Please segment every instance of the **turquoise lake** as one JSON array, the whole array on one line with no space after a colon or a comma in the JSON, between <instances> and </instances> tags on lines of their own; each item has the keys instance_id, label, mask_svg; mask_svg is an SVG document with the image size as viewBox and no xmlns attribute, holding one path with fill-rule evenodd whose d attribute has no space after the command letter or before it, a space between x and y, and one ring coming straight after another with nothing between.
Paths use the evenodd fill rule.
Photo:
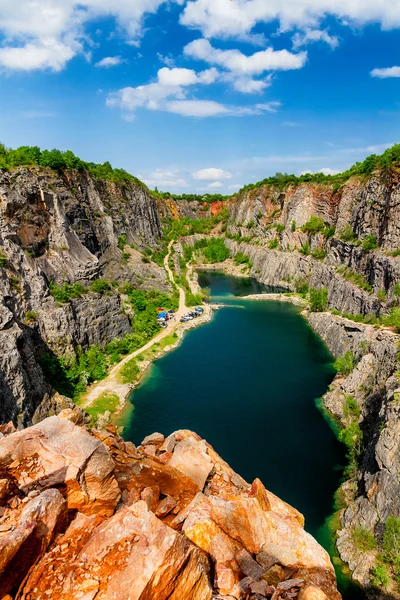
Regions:
<instances>
[{"instance_id":1,"label":"turquoise lake","mask_svg":"<svg viewBox=\"0 0 400 600\"><path fill-rule=\"evenodd\" d=\"M258 476L267 488L302 512L306 519L306 529L323 543L326 536L323 526L326 519L332 512L333 496L339 484L345 459L344 450L314 402L325 393L334 376L333 359L321 340L299 314L299 309L287 303L244 300L241 296L264 290L253 280L203 272L198 275L201 286L210 288L213 302L222 302L228 305L215 313L212 321L186 334L179 348L156 361L131 397L134 407L125 418L124 438L138 444L148 434L157 431L167 435L178 429L191 429L207 440L224 459L249 482ZM352 587L347 591L341 589L345 599L363 597Z\"/></svg>"}]
</instances>

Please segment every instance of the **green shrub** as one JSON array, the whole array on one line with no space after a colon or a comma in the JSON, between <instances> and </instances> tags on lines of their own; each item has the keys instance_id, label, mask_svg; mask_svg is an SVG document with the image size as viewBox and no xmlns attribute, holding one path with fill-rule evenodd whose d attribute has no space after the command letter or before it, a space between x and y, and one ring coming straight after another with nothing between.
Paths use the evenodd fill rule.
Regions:
<instances>
[{"instance_id":1,"label":"green shrub","mask_svg":"<svg viewBox=\"0 0 400 600\"><path fill-rule=\"evenodd\" d=\"M390 576L389 571L387 566L383 564L377 564L371 571L371 583L373 586L380 587L385 589L389 586L390 582Z\"/></svg>"},{"instance_id":2,"label":"green shrub","mask_svg":"<svg viewBox=\"0 0 400 600\"><path fill-rule=\"evenodd\" d=\"M127 238L126 234L122 234L118 236L118 246L121 251L123 251L127 243Z\"/></svg>"},{"instance_id":3,"label":"green shrub","mask_svg":"<svg viewBox=\"0 0 400 600\"><path fill-rule=\"evenodd\" d=\"M362 249L367 252L371 250L373 250L379 248L379 245L377 241L375 236L369 234L367 235L366 235L362 242Z\"/></svg>"},{"instance_id":4,"label":"green shrub","mask_svg":"<svg viewBox=\"0 0 400 600\"><path fill-rule=\"evenodd\" d=\"M304 255L309 255L310 253L310 246L308 242L304 242L306 243L302 244L300 250L299 248L299 252L303 254Z\"/></svg>"},{"instance_id":5,"label":"green shrub","mask_svg":"<svg viewBox=\"0 0 400 600\"><path fill-rule=\"evenodd\" d=\"M110 285L107 281L100 279L94 280L91 286L91 290L94 292L103 294L104 293L108 292L110 289Z\"/></svg>"},{"instance_id":6,"label":"green shrub","mask_svg":"<svg viewBox=\"0 0 400 600\"><path fill-rule=\"evenodd\" d=\"M334 236L336 230L334 226L327 226L322 232L325 238L328 239Z\"/></svg>"},{"instance_id":7,"label":"green shrub","mask_svg":"<svg viewBox=\"0 0 400 600\"><path fill-rule=\"evenodd\" d=\"M396 249L396 250L389 253L389 255L393 257L397 257L400 256L400 249Z\"/></svg>"},{"instance_id":8,"label":"green shrub","mask_svg":"<svg viewBox=\"0 0 400 600\"><path fill-rule=\"evenodd\" d=\"M251 264L250 257L241 252L239 252L235 255L234 260L234 261L236 265L247 264Z\"/></svg>"},{"instance_id":9,"label":"green shrub","mask_svg":"<svg viewBox=\"0 0 400 600\"><path fill-rule=\"evenodd\" d=\"M71 285L65 283L63 287L56 286L53 282L50 282L49 290L51 294L55 300L61 303L65 303L72 299L80 297L88 291L81 283L77 282Z\"/></svg>"},{"instance_id":10,"label":"green shrub","mask_svg":"<svg viewBox=\"0 0 400 600\"><path fill-rule=\"evenodd\" d=\"M322 248L316 248L312 253L312 257L316 259L321 260L325 259L327 255L327 252Z\"/></svg>"},{"instance_id":11,"label":"green shrub","mask_svg":"<svg viewBox=\"0 0 400 600\"><path fill-rule=\"evenodd\" d=\"M120 371L120 377L122 382L131 384L135 382L140 371L135 358L133 358L124 365Z\"/></svg>"},{"instance_id":12,"label":"green shrub","mask_svg":"<svg viewBox=\"0 0 400 600\"><path fill-rule=\"evenodd\" d=\"M334 363L334 367L339 374L348 375L352 372L354 368L356 363L354 354L348 350L342 357L338 357Z\"/></svg>"},{"instance_id":13,"label":"green shrub","mask_svg":"<svg viewBox=\"0 0 400 600\"><path fill-rule=\"evenodd\" d=\"M276 230L278 233L282 233L285 229L285 226L281 224L277 224L276 226Z\"/></svg>"},{"instance_id":14,"label":"green shrub","mask_svg":"<svg viewBox=\"0 0 400 600\"><path fill-rule=\"evenodd\" d=\"M385 302L387 298L387 294L385 290L383 289L382 289L378 291L377 296L380 301Z\"/></svg>"},{"instance_id":15,"label":"green shrub","mask_svg":"<svg viewBox=\"0 0 400 600\"><path fill-rule=\"evenodd\" d=\"M400 308L396 307L391 309L389 315L381 318L384 325L388 326L393 327L395 328L396 332L400 332Z\"/></svg>"},{"instance_id":16,"label":"green shrub","mask_svg":"<svg viewBox=\"0 0 400 600\"><path fill-rule=\"evenodd\" d=\"M350 417L358 419L360 415L360 409L356 401L352 395L346 395L345 397L344 408L344 413L345 417L349 418Z\"/></svg>"},{"instance_id":17,"label":"green shrub","mask_svg":"<svg viewBox=\"0 0 400 600\"><path fill-rule=\"evenodd\" d=\"M347 453L346 455L348 463L344 473L346 477L353 478L357 476L359 458L362 452L363 446L363 436L362 431L358 423L354 420L345 428L340 431L338 438L347 448Z\"/></svg>"},{"instance_id":18,"label":"green shrub","mask_svg":"<svg viewBox=\"0 0 400 600\"><path fill-rule=\"evenodd\" d=\"M0 268L3 268L7 266L7 258L4 253L0 252Z\"/></svg>"},{"instance_id":19,"label":"green shrub","mask_svg":"<svg viewBox=\"0 0 400 600\"><path fill-rule=\"evenodd\" d=\"M400 297L400 284L395 284L394 289L393 287L393 292L394 296L398 297L396 298Z\"/></svg>"},{"instance_id":20,"label":"green shrub","mask_svg":"<svg viewBox=\"0 0 400 600\"><path fill-rule=\"evenodd\" d=\"M27 324L28 323L36 321L37 317L37 313L33 311L27 311L25 314L24 320Z\"/></svg>"},{"instance_id":21,"label":"green shrub","mask_svg":"<svg viewBox=\"0 0 400 600\"><path fill-rule=\"evenodd\" d=\"M337 272L342 275L345 279L350 281L362 289L370 293L373 293L373 288L367 280L364 275L354 272L346 266L345 267L337 268Z\"/></svg>"},{"instance_id":22,"label":"green shrub","mask_svg":"<svg viewBox=\"0 0 400 600\"><path fill-rule=\"evenodd\" d=\"M254 221L250 220L247 224L247 228L252 229L254 226Z\"/></svg>"},{"instance_id":23,"label":"green shrub","mask_svg":"<svg viewBox=\"0 0 400 600\"><path fill-rule=\"evenodd\" d=\"M309 291L310 308L311 312L323 312L327 310L328 304L328 292L327 288L322 288L318 289L312 288Z\"/></svg>"},{"instance_id":24,"label":"green shrub","mask_svg":"<svg viewBox=\"0 0 400 600\"><path fill-rule=\"evenodd\" d=\"M294 232L296 231L296 222L294 219L291 224L291 231Z\"/></svg>"},{"instance_id":25,"label":"green shrub","mask_svg":"<svg viewBox=\"0 0 400 600\"><path fill-rule=\"evenodd\" d=\"M195 243L194 248L197 249L202 249L202 251L204 258L207 263L211 263L224 262L230 255L230 251L226 246L223 238L217 238L213 237L209 239L202 239Z\"/></svg>"},{"instance_id":26,"label":"green shrub","mask_svg":"<svg viewBox=\"0 0 400 600\"><path fill-rule=\"evenodd\" d=\"M279 244L279 239L277 238L275 238L271 240L268 245L270 249L274 249L278 248Z\"/></svg>"},{"instance_id":27,"label":"green shrub","mask_svg":"<svg viewBox=\"0 0 400 600\"><path fill-rule=\"evenodd\" d=\"M400 517L389 516L385 523L384 529L383 542L382 542L384 561L400 567Z\"/></svg>"},{"instance_id":28,"label":"green shrub","mask_svg":"<svg viewBox=\"0 0 400 600\"><path fill-rule=\"evenodd\" d=\"M365 552L374 550L376 547L376 540L374 535L371 531L360 526L356 526L352 531L351 535L352 541L355 546L359 552Z\"/></svg>"},{"instance_id":29,"label":"green shrub","mask_svg":"<svg viewBox=\"0 0 400 600\"><path fill-rule=\"evenodd\" d=\"M308 293L309 287L308 281L304 278L297 278L294 283L296 292L299 294L304 296Z\"/></svg>"},{"instance_id":30,"label":"green shrub","mask_svg":"<svg viewBox=\"0 0 400 600\"><path fill-rule=\"evenodd\" d=\"M309 220L305 223L301 229L302 229L302 231L310 234L313 235L323 231L325 228L325 224L322 218L320 218L314 215L312 215Z\"/></svg>"},{"instance_id":31,"label":"green shrub","mask_svg":"<svg viewBox=\"0 0 400 600\"><path fill-rule=\"evenodd\" d=\"M346 226L343 230L340 235L340 239L343 241L348 242L354 242L358 240L354 231L350 225L346 225Z\"/></svg>"}]
</instances>

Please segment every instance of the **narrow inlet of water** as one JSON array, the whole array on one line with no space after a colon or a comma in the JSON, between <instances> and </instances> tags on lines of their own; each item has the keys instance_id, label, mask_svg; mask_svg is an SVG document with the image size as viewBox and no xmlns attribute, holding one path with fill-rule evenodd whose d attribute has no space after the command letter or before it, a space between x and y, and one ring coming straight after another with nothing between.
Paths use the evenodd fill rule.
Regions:
<instances>
[{"instance_id":1,"label":"narrow inlet of water","mask_svg":"<svg viewBox=\"0 0 400 600\"><path fill-rule=\"evenodd\" d=\"M345 463L344 451L314 401L325 393L334 376L333 359L321 340L299 314L299 309L289 304L271 301L251 301L240 298L245 294L277 290L265 289L249 278L236 278L213 272L203 272L198 275L200 284L211 289L212 302L222 302L228 306L217 311L211 322L187 333L179 347L154 363L139 387L132 393L130 409L123 415L124 438L138 444L147 435L158 430L166 436L178 429L191 429L207 440L232 467L249 482L258 476L268 489L303 513L306 519L306 529L320 541L327 543L325 521L332 512L333 496L339 485L342 467ZM356 599L356 589L346 592L342 587L345 598Z\"/></svg>"}]
</instances>

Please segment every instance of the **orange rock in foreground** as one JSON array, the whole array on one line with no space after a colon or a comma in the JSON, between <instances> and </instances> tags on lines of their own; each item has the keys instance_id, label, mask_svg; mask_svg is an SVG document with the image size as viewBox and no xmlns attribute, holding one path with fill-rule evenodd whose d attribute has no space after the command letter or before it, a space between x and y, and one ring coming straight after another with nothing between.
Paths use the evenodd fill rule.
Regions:
<instances>
[{"instance_id":1,"label":"orange rock in foreground","mask_svg":"<svg viewBox=\"0 0 400 600\"><path fill-rule=\"evenodd\" d=\"M333 569L328 555L304 529L302 515L265 489L259 479L249 485L226 464L206 442L190 431L178 431L166 439L160 434L149 436L138 449L122 440L111 425L103 431L92 431L74 424L74 415L66 413L65 418L52 417L27 430L6 434L0 441L0 598L8 596L16 600L80 600L204 600L231 598L247 600L321 598L340 600Z\"/></svg>"}]
</instances>

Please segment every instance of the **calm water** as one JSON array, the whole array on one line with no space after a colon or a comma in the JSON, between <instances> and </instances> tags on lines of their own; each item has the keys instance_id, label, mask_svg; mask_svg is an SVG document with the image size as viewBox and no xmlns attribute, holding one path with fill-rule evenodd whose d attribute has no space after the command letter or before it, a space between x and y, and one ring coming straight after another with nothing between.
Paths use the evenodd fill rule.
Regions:
<instances>
[{"instance_id":1,"label":"calm water","mask_svg":"<svg viewBox=\"0 0 400 600\"><path fill-rule=\"evenodd\" d=\"M124 417L125 425L124 437L138 444L148 434L157 431L167 435L178 429L191 429L206 439L227 462L249 482L258 476L268 489L300 510L306 516L306 529L320 539L324 520L332 511L332 499L341 475L338 465L344 465L344 452L314 401L325 392L334 375L331 355L293 305L276 302L243 301L241 295L262 291L256 282L212 273L201 273L200 285L211 288L212 301L222 301L230 306L218 311L211 322L188 333L179 348L156 362L130 400L135 404Z\"/></svg>"}]
</instances>

